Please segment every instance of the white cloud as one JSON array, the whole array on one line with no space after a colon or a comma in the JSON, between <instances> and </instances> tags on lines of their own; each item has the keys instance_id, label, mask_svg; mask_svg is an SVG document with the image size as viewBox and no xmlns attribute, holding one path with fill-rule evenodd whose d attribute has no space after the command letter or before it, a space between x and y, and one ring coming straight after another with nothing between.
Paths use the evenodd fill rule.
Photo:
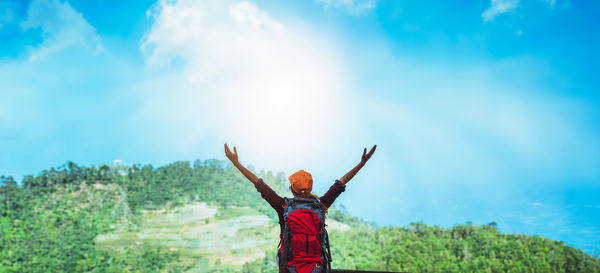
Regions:
<instances>
[{"instance_id":1,"label":"white cloud","mask_svg":"<svg viewBox=\"0 0 600 273\"><path fill-rule=\"evenodd\" d=\"M83 18L82 14L73 9L67 2L62 3L57 0L35 0L29 6L27 20L21 23L21 27L25 30L35 28L41 28L44 40L41 45L31 51L30 55L31 61L72 46L81 46L93 49L96 54L103 51L100 41L100 37L92 26Z\"/></svg>"},{"instance_id":2,"label":"white cloud","mask_svg":"<svg viewBox=\"0 0 600 273\"><path fill-rule=\"evenodd\" d=\"M484 22L487 22L492 20L498 15L515 10L518 6L519 0L491 0L491 6L481 14L484 20Z\"/></svg>"},{"instance_id":3,"label":"white cloud","mask_svg":"<svg viewBox=\"0 0 600 273\"><path fill-rule=\"evenodd\" d=\"M279 31L283 29L283 26L278 22L273 19L265 12L261 10L255 5L249 2L244 1L232 5L230 9L230 14L233 19L239 23L249 25L256 29L264 28L276 31Z\"/></svg>"},{"instance_id":4,"label":"white cloud","mask_svg":"<svg viewBox=\"0 0 600 273\"><path fill-rule=\"evenodd\" d=\"M376 8L378 0L315 0L315 2L320 4L327 8L335 8L344 10L353 15L360 15L370 11Z\"/></svg>"},{"instance_id":5,"label":"white cloud","mask_svg":"<svg viewBox=\"0 0 600 273\"><path fill-rule=\"evenodd\" d=\"M497 16L504 13L511 12L517 9L519 5L519 0L491 0L491 4L489 8L482 13L482 16L485 22L491 21ZM540 0L547 4L552 8L554 8L557 0Z\"/></svg>"},{"instance_id":6,"label":"white cloud","mask_svg":"<svg viewBox=\"0 0 600 273\"><path fill-rule=\"evenodd\" d=\"M141 47L146 57L149 74L161 75L144 83L138 89L155 91L144 91L145 105L139 115L140 119L152 119L165 127L165 131L177 133L176 149L187 154L208 138L219 143L218 157L222 157L222 141L237 146L244 160L265 168L290 172L299 167L297 163L322 155L325 146L333 143L344 122L344 110L350 107L342 94L342 81L335 51L327 40L317 34L305 32L300 26L292 26L274 18L251 2L227 0L197 1L183 0L175 2L162 0L148 14L155 20L151 30L144 38Z\"/></svg>"}]
</instances>

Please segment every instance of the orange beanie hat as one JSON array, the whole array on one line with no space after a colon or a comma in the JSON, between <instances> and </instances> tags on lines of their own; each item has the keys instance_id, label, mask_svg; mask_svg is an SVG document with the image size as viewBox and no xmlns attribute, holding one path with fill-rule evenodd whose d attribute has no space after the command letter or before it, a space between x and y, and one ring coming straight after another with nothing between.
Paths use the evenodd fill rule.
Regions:
<instances>
[{"instance_id":1,"label":"orange beanie hat","mask_svg":"<svg viewBox=\"0 0 600 273\"><path fill-rule=\"evenodd\" d=\"M297 193L301 194L307 192L311 192L312 190L312 186L313 182L311 174L303 170L300 170L288 177L291 184L291 187L294 192Z\"/></svg>"}]
</instances>

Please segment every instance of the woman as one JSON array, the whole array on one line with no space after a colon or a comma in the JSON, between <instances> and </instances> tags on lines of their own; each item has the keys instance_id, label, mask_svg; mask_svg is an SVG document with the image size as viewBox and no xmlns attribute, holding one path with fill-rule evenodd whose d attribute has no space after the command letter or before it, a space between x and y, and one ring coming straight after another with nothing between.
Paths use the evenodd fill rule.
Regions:
<instances>
[{"instance_id":1,"label":"woman","mask_svg":"<svg viewBox=\"0 0 600 273\"><path fill-rule=\"evenodd\" d=\"M290 185L290 190L295 197L313 197L319 199L325 213L341 192L345 191L345 186L365 164L373 154L377 146L375 144L368 153L365 147L360 163L357 165L341 178L337 180L323 196L319 197L312 193L312 187L313 181L310 173L300 170L289 177ZM225 143L225 153L228 159L239 169L241 173L253 183L263 199L265 199L277 212L279 219L280 228L283 230L284 199L276 193L260 178L239 163L235 145L233 154ZM283 236L280 232L280 238Z\"/></svg>"}]
</instances>

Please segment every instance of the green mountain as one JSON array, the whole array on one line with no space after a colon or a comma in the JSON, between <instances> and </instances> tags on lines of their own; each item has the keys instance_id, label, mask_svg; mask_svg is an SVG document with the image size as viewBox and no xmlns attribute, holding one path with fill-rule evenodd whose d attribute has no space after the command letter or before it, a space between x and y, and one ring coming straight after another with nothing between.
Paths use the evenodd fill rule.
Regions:
<instances>
[{"instance_id":1,"label":"green mountain","mask_svg":"<svg viewBox=\"0 0 600 273\"><path fill-rule=\"evenodd\" d=\"M83 167L70 162L61 167L43 171L38 176L26 176L19 187L11 177L0 177L0 272L276 272L275 249L278 242L277 215L260 196L254 187L234 167L219 160L212 159L207 161L177 162L157 168L148 165ZM378 227L331 207L327 220L332 246L333 268L403 272L600 272L600 260L563 243L537 236L499 233L494 223L481 226L469 224L445 228L417 223L404 227ZM289 194L285 174L260 171L257 175L280 194Z\"/></svg>"}]
</instances>

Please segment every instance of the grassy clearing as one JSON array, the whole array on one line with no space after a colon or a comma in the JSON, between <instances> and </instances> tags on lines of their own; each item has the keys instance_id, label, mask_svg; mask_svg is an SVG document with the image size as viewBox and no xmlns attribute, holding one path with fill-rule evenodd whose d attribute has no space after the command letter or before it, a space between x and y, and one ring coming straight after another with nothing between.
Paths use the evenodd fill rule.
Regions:
<instances>
[{"instance_id":1,"label":"grassy clearing","mask_svg":"<svg viewBox=\"0 0 600 273\"><path fill-rule=\"evenodd\" d=\"M250 216L263 215L262 213L258 212L258 211L248 207L228 207L230 208L225 208L219 209L214 217L215 220L230 220L230 219L239 217L244 216Z\"/></svg>"},{"instance_id":2,"label":"grassy clearing","mask_svg":"<svg viewBox=\"0 0 600 273\"><path fill-rule=\"evenodd\" d=\"M279 226L266 216L251 208L245 207L216 208L199 204L192 204L187 206L166 210L144 212L139 227L133 231L122 230L96 236L96 247L113 251L121 251L127 247L146 243L165 246L172 251L177 251L181 253L180 262L188 268L188 272L204 272L209 268L230 268L239 270L244 263L264 257L266 251L275 248L278 242Z\"/></svg>"}]
</instances>

